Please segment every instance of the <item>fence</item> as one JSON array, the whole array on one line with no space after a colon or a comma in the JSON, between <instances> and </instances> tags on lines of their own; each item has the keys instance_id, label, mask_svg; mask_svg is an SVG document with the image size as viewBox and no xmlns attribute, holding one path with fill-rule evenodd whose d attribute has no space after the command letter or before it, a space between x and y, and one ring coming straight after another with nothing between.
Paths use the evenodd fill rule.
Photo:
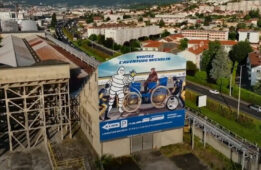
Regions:
<instances>
[{"instance_id":1,"label":"fence","mask_svg":"<svg viewBox=\"0 0 261 170\"><path fill-rule=\"evenodd\" d=\"M91 66L95 68L97 68L100 63L100 62L96 60L92 57L89 56L85 53L74 48L69 45L58 40L53 37L50 33L46 32L45 34L46 38L53 42L54 43L68 52L72 54L78 58L82 61Z\"/></svg>"}]
</instances>

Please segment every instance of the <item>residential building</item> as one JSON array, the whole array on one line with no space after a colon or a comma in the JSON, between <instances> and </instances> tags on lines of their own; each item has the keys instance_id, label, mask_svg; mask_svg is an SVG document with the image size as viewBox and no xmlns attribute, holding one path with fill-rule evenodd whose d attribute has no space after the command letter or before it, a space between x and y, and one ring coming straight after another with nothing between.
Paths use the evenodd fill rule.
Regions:
<instances>
[{"instance_id":1,"label":"residential building","mask_svg":"<svg viewBox=\"0 0 261 170\"><path fill-rule=\"evenodd\" d=\"M250 53L249 54L247 60L247 65L249 78L251 86L255 85L258 81L261 81L261 55L259 51L255 51Z\"/></svg>"},{"instance_id":2,"label":"residential building","mask_svg":"<svg viewBox=\"0 0 261 170\"><path fill-rule=\"evenodd\" d=\"M250 30L244 30L242 29L238 31L239 37L239 41L246 41L246 40L250 42L251 43L255 44L259 43L259 33L258 31Z\"/></svg>"},{"instance_id":3,"label":"residential building","mask_svg":"<svg viewBox=\"0 0 261 170\"><path fill-rule=\"evenodd\" d=\"M221 31L205 30L182 30L181 32L184 37L184 38L191 39L210 40L228 40L228 31Z\"/></svg>"}]
</instances>

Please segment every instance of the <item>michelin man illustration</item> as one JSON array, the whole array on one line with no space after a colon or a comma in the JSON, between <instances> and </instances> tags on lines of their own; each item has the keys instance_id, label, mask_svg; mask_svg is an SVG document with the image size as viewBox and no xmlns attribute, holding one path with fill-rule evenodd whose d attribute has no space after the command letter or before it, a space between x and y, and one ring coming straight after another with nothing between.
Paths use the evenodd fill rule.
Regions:
<instances>
[{"instance_id":1,"label":"michelin man illustration","mask_svg":"<svg viewBox=\"0 0 261 170\"><path fill-rule=\"evenodd\" d=\"M130 72L130 75L128 76L124 76L125 74L125 68L122 66L118 68L117 74L113 75L111 80L108 82L110 85L109 96L110 94L109 103L108 113L111 111L113 104L115 100L117 94L118 100L118 104L119 112L122 113L123 113L122 107L123 103L124 95L123 89L124 91L124 86L125 86L134 81L134 77L136 74L136 72L134 71Z\"/></svg>"}]
</instances>

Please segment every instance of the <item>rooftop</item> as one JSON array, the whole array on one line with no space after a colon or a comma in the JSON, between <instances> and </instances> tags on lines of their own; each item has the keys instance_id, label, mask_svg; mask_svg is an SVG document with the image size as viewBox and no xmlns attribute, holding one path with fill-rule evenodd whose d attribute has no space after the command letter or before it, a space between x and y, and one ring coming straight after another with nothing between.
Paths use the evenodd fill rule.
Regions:
<instances>
[{"instance_id":1,"label":"rooftop","mask_svg":"<svg viewBox=\"0 0 261 170\"><path fill-rule=\"evenodd\" d=\"M248 57L252 68L253 67L261 66L261 55L259 51L255 51L250 53L249 53Z\"/></svg>"}]
</instances>

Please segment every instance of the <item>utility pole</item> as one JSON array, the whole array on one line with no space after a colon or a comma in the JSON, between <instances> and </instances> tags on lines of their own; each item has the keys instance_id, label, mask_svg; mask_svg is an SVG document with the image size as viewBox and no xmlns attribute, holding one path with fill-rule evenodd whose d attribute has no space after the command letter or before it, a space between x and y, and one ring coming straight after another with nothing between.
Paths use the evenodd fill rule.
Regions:
<instances>
[{"instance_id":1,"label":"utility pole","mask_svg":"<svg viewBox=\"0 0 261 170\"><path fill-rule=\"evenodd\" d=\"M237 118L239 118L240 106L240 101L241 91L241 87L242 73L242 64L240 67L240 78L239 89L238 102L237 116Z\"/></svg>"},{"instance_id":2,"label":"utility pole","mask_svg":"<svg viewBox=\"0 0 261 170\"><path fill-rule=\"evenodd\" d=\"M232 82L233 72L230 76L230 86L229 91L230 89L229 94L231 97L232 93Z\"/></svg>"}]
</instances>

